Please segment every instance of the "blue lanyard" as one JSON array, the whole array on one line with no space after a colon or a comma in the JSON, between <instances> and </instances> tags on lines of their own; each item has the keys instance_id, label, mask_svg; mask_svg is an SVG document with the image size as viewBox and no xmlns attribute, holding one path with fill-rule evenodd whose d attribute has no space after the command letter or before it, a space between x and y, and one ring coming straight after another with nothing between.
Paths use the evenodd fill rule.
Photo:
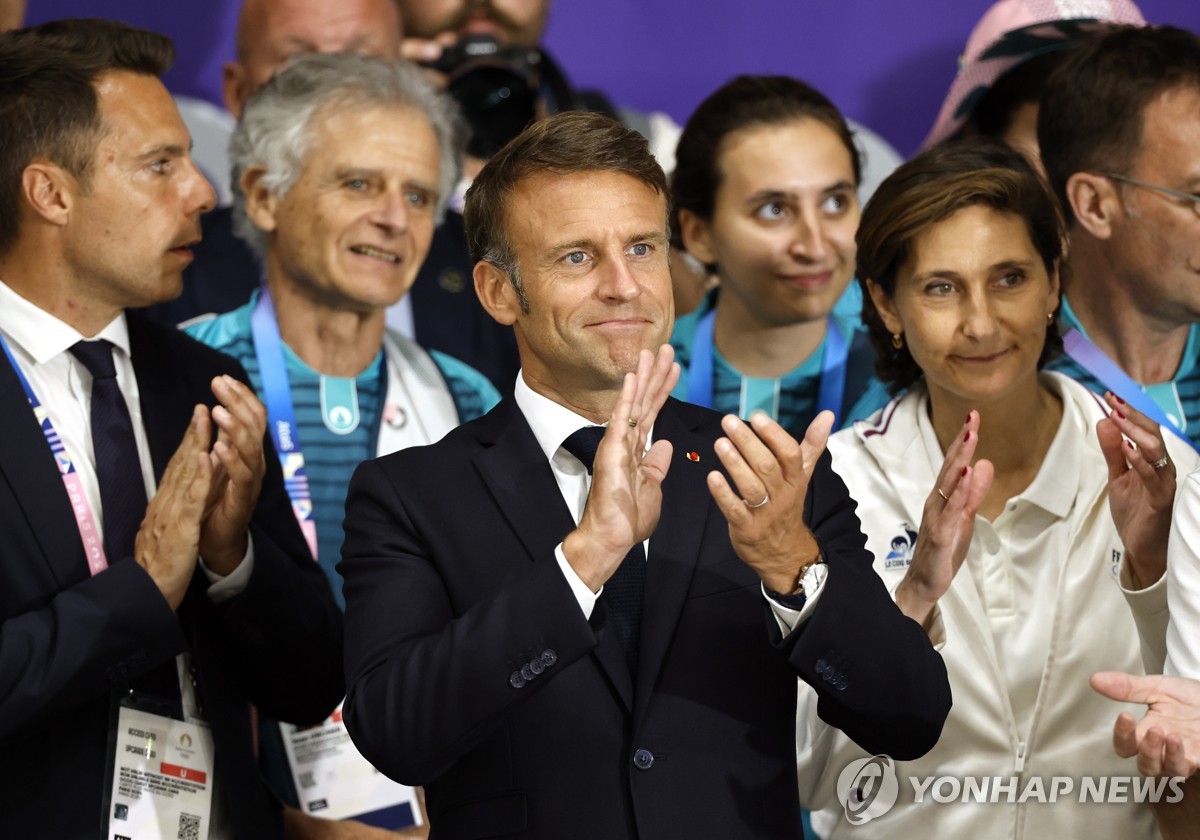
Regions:
<instances>
[{"instance_id":1,"label":"blue lanyard","mask_svg":"<svg viewBox=\"0 0 1200 840\"><path fill-rule=\"evenodd\" d=\"M1109 390L1159 425L1170 430L1193 449L1200 452L1200 447L1188 437L1144 391L1141 387L1101 350L1077 329L1071 328L1063 337L1064 348L1068 356L1098 380Z\"/></svg>"},{"instance_id":2,"label":"blue lanyard","mask_svg":"<svg viewBox=\"0 0 1200 840\"><path fill-rule=\"evenodd\" d=\"M848 354L848 344L831 316L827 321L827 328L817 400L816 413L826 410L834 412L836 430L844 399ZM714 350L713 335L716 307L701 316L694 335L688 377L688 402L712 409L714 388Z\"/></svg>"},{"instance_id":3,"label":"blue lanyard","mask_svg":"<svg viewBox=\"0 0 1200 840\"><path fill-rule=\"evenodd\" d=\"M317 537L314 511L298 429L278 324L268 289L265 284L259 288L259 296L251 315L251 323L254 348L262 382L269 429L280 460L286 489L296 518L306 539L313 557L317 558Z\"/></svg>"}]
</instances>

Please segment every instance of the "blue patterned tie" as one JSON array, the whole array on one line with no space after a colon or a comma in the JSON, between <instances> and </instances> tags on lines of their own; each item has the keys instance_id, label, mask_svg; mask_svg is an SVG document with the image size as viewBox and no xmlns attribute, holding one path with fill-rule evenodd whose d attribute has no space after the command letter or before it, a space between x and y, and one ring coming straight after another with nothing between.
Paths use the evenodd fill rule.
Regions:
<instances>
[{"instance_id":1,"label":"blue patterned tie","mask_svg":"<svg viewBox=\"0 0 1200 840\"><path fill-rule=\"evenodd\" d=\"M135 538L146 510L147 500L141 466L128 407L118 385L111 344L106 340L79 341L69 350L92 375L91 407L91 430L101 502L105 553L110 564L133 553Z\"/></svg>"},{"instance_id":2,"label":"blue patterned tie","mask_svg":"<svg viewBox=\"0 0 1200 840\"><path fill-rule=\"evenodd\" d=\"M105 553L109 564L133 555L135 539L147 507L147 500L139 456L128 407L117 383L111 343L105 340L79 341L69 350L92 375L91 407L91 429L101 501ZM179 703L180 692L175 659L171 658L131 680L130 686L138 691L152 694Z\"/></svg>"},{"instance_id":3,"label":"blue patterned tie","mask_svg":"<svg viewBox=\"0 0 1200 840\"><path fill-rule=\"evenodd\" d=\"M604 585L603 598L608 606L617 638L623 649L631 675L636 677L647 562L643 544L639 542L632 547L608 581ZM606 428L598 426L588 426L580 429L568 436L561 446L581 461L591 476L596 453Z\"/></svg>"}]
</instances>

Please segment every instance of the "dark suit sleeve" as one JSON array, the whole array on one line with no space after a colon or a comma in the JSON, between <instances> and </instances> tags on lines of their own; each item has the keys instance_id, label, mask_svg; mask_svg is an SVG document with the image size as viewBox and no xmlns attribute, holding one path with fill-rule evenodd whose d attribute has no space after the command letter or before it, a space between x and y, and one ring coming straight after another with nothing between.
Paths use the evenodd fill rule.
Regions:
<instances>
[{"instance_id":1,"label":"dark suit sleeve","mask_svg":"<svg viewBox=\"0 0 1200 840\"><path fill-rule=\"evenodd\" d=\"M148 574L134 562L128 560L59 592L43 605L5 617L0 627L0 746L12 737L27 738L32 731L107 693L111 689L187 648L175 615ZM5 562L21 562L22 558L9 556Z\"/></svg>"},{"instance_id":2,"label":"dark suit sleeve","mask_svg":"<svg viewBox=\"0 0 1200 840\"><path fill-rule=\"evenodd\" d=\"M952 701L945 665L919 624L907 617L897 608L873 567L855 510L856 506L841 478L832 470L830 454L825 451L816 465L806 501L806 516L830 570L813 615L784 639L781 645L801 678L817 691L819 717L845 733L866 751L908 761L922 756L936 744Z\"/></svg>"},{"instance_id":3,"label":"dark suit sleeve","mask_svg":"<svg viewBox=\"0 0 1200 840\"><path fill-rule=\"evenodd\" d=\"M468 516L464 522L415 522L391 480L394 457L362 463L349 488L342 564L347 610L347 698L344 710L347 727L361 753L386 775L408 784L426 784L493 731L515 703L526 702L598 643L554 557L520 567L508 577L481 585L488 595L457 610L458 595L448 590L439 564L457 561L433 554L421 531L473 527ZM511 674L534 657L541 657L545 671L521 687L510 682ZM466 559L486 574L488 542L481 536L478 557ZM458 566L446 575L462 582L466 570Z\"/></svg>"}]
</instances>

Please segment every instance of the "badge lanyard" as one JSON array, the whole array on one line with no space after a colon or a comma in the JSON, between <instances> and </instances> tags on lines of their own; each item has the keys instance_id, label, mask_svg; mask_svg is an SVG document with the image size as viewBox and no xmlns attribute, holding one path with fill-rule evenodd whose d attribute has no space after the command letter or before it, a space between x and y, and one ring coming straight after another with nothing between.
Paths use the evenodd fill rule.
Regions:
<instances>
[{"instance_id":1,"label":"badge lanyard","mask_svg":"<svg viewBox=\"0 0 1200 840\"><path fill-rule=\"evenodd\" d=\"M1168 429L1194 450L1200 451L1200 447L1188 437L1144 391L1100 349L1077 329L1071 328L1062 338L1067 355L1097 379L1109 390L1159 425Z\"/></svg>"},{"instance_id":2,"label":"badge lanyard","mask_svg":"<svg viewBox=\"0 0 1200 840\"><path fill-rule=\"evenodd\" d=\"M5 339L0 335L0 345L19 380L61 474L76 521L91 575L95 575L108 568L108 564L94 514L89 504L79 475L48 415L14 357Z\"/></svg>"},{"instance_id":3,"label":"badge lanyard","mask_svg":"<svg viewBox=\"0 0 1200 840\"><path fill-rule=\"evenodd\" d=\"M386 387L381 413L376 422L376 456L384 455L408 446L431 443L458 425L457 409L441 372L431 357L413 343L384 334L381 377ZM305 465L300 444L281 337L271 298L265 285L260 287L251 318L253 340L262 380L264 401L268 414L268 423L283 469L286 488L296 516L315 557L317 556L316 527Z\"/></svg>"},{"instance_id":4,"label":"badge lanyard","mask_svg":"<svg viewBox=\"0 0 1200 840\"><path fill-rule=\"evenodd\" d=\"M303 453L300 444L281 338L272 302L267 288L264 284L259 290L259 296L251 316L252 336L262 382L269 429L281 463L285 486L295 516L314 558L318 554L317 534L312 501Z\"/></svg>"},{"instance_id":5,"label":"badge lanyard","mask_svg":"<svg viewBox=\"0 0 1200 840\"><path fill-rule=\"evenodd\" d=\"M827 329L817 401L816 413L826 410L832 411L837 417L841 412L845 388L848 347L844 337L833 319L828 318ZM714 356L713 332L716 311L715 307L701 317L693 339L688 385L688 402L708 408L713 408L713 378Z\"/></svg>"}]
</instances>

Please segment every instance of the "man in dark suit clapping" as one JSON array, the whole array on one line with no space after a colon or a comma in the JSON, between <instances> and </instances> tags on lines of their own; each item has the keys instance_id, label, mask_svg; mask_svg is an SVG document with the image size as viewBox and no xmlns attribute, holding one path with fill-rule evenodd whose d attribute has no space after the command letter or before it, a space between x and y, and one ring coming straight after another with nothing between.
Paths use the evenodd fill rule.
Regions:
<instances>
[{"instance_id":1,"label":"man in dark suit clapping","mask_svg":"<svg viewBox=\"0 0 1200 840\"><path fill-rule=\"evenodd\" d=\"M820 416L799 444L764 416L747 423L666 398L679 373L666 342L674 321L666 228L666 179L640 136L601 115L573 112L537 122L488 162L468 193L465 216L479 300L498 322L513 325L523 365L512 398L436 443L363 464L350 487L342 565L347 603L347 725L366 758L397 780L425 784L433 837L800 837L794 740L797 675L817 688L823 716L872 751L920 756L936 741L951 701L944 666L920 627L900 614L872 570L852 503L823 450L831 417Z\"/></svg>"},{"instance_id":2,"label":"man in dark suit clapping","mask_svg":"<svg viewBox=\"0 0 1200 840\"><path fill-rule=\"evenodd\" d=\"M290 510L277 460L264 436L266 416L236 362L180 334L124 312L175 296L213 193L189 157L189 134L159 77L170 65L174 49L165 37L110 21L74 19L0 35L0 404L5 420L0 440L0 755L0 836L73 838L145 834L149 822L164 835L196 831L212 840L282 837L281 818L258 778L250 729L251 702L273 717L305 724L320 721L341 697L341 620L327 582L309 556Z\"/></svg>"}]
</instances>

